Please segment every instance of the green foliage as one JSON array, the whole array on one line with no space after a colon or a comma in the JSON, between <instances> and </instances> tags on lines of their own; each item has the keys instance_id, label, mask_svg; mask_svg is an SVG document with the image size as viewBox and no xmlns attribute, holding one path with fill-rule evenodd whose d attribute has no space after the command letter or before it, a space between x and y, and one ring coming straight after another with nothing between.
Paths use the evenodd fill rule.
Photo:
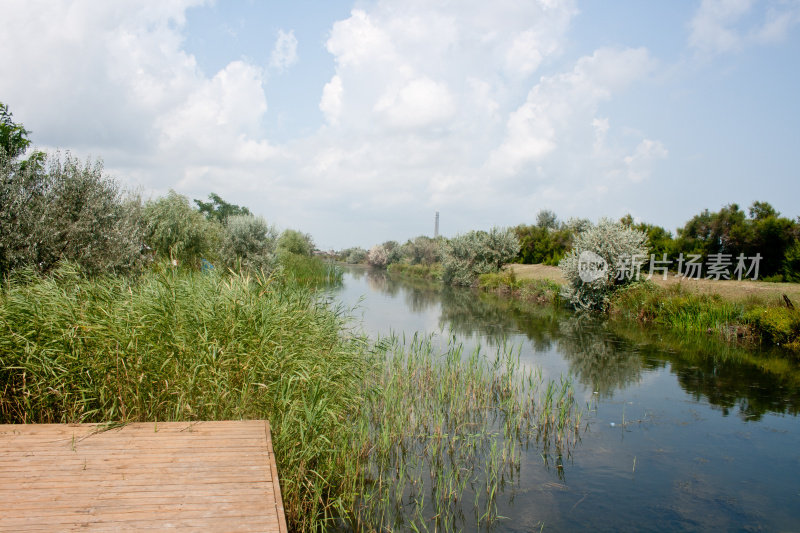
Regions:
<instances>
[{"instance_id":1,"label":"green foliage","mask_svg":"<svg viewBox=\"0 0 800 533\"><path fill-rule=\"evenodd\" d=\"M83 164L68 154L62 158L59 154L40 160L41 165L24 165L20 162L11 160L4 151L0 150L0 246L0 276L17 268L29 266L46 272L62 261L74 261L89 273L130 271L142 263L143 232L141 218L141 203L138 198L122 192L114 180L103 175L102 162Z\"/></svg>"},{"instance_id":2,"label":"green foliage","mask_svg":"<svg viewBox=\"0 0 800 533\"><path fill-rule=\"evenodd\" d=\"M488 232L484 231L473 231L442 242L442 281L447 284L462 285L471 285L476 282L479 275L491 272L497 272L505 264L513 261L519 252L520 246L519 241L513 230L494 228Z\"/></svg>"},{"instance_id":3,"label":"green foliage","mask_svg":"<svg viewBox=\"0 0 800 533\"><path fill-rule=\"evenodd\" d=\"M277 242L277 248L279 253L290 253L305 256L311 256L316 248L312 238L310 234L305 234L297 230L287 229L280 236Z\"/></svg>"},{"instance_id":4,"label":"green foliage","mask_svg":"<svg viewBox=\"0 0 800 533\"><path fill-rule=\"evenodd\" d=\"M276 230L261 217L245 214L243 215L234 215L227 218L222 237L222 245L220 251L221 261L228 268L235 267L256 270L269 270L273 266L277 235Z\"/></svg>"},{"instance_id":5,"label":"green foliage","mask_svg":"<svg viewBox=\"0 0 800 533\"><path fill-rule=\"evenodd\" d=\"M499 272L482 274L478 277L478 287L484 291L512 295L516 298L523 300L534 301L541 304L549 303L558 304L560 300L561 285L551 280L541 279L518 279L512 269L504 269Z\"/></svg>"},{"instance_id":6,"label":"green foliage","mask_svg":"<svg viewBox=\"0 0 800 533\"><path fill-rule=\"evenodd\" d=\"M192 208L187 198L171 190L167 196L147 203L144 208L144 215L146 226L146 242L157 255L198 267L202 258L214 259L221 242L223 227L220 223L206 218L198 211Z\"/></svg>"},{"instance_id":7,"label":"green foliage","mask_svg":"<svg viewBox=\"0 0 800 533\"><path fill-rule=\"evenodd\" d=\"M791 247L787 248L784 256L783 269L783 276L786 281L793 282L800 282L800 241L796 240Z\"/></svg>"},{"instance_id":8,"label":"green foliage","mask_svg":"<svg viewBox=\"0 0 800 533\"><path fill-rule=\"evenodd\" d=\"M520 250L517 261L524 264L538 264L557 265L564 255L570 249L574 233L566 227L558 228L553 228L536 224L532 226L520 225L514 228L520 243Z\"/></svg>"},{"instance_id":9,"label":"green foliage","mask_svg":"<svg viewBox=\"0 0 800 533\"><path fill-rule=\"evenodd\" d=\"M504 290L513 290L516 286L516 278L512 270L500 270L502 271L482 274L478 276L477 285L481 289L489 291Z\"/></svg>"},{"instance_id":10,"label":"green foliage","mask_svg":"<svg viewBox=\"0 0 800 533\"><path fill-rule=\"evenodd\" d=\"M684 332L707 333L709 330L725 334L728 328L742 323L744 305L723 299L719 295L703 294L688 291L679 285L664 289L649 282L632 284L619 290L613 297L611 303L611 312L616 315L643 322L660 324Z\"/></svg>"},{"instance_id":11,"label":"green foliage","mask_svg":"<svg viewBox=\"0 0 800 533\"><path fill-rule=\"evenodd\" d=\"M406 262L412 265L425 265L429 266L439 261L440 257L439 255L441 238L435 239L425 236L420 236L408 241L400 248L402 259Z\"/></svg>"},{"instance_id":12,"label":"green foliage","mask_svg":"<svg viewBox=\"0 0 800 533\"><path fill-rule=\"evenodd\" d=\"M577 309L606 310L609 304L609 297L619 288L635 280L638 269L648 256L648 248L647 235L643 232L626 226L622 223L604 219L595 226L577 235L572 249L559 264L567 283L562 294L569 303ZM595 258L605 263L590 276L585 269L587 256L595 263Z\"/></svg>"},{"instance_id":13,"label":"green foliage","mask_svg":"<svg viewBox=\"0 0 800 533\"><path fill-rule=\"evenodd\" d=\"M744 319L754 324L756 328L761 334L763 339L774 344L785 346L796 349L800 349L800 310L783 307L755 308L748 313Z\"/></svg>"},{"instance_id":14,"label":"green foliage","mask_svg":"<svg viewBox=\"0 0 800 533\"><path fill-rule=\"evenodd\" d=\"M441 263L435 263L428 265L420 263L421 264L412 264L401 262L388 265L387 270L393 274L398 274L411 277L430 280L441 280Z\"/></svg>"},{"instance_id":15,"label":"green foliage","mask_svg":"<svg viewBox=\"0 0 800 533\"><path fill-rule=\"evenodd\" d=\"M288 253L282 253L277 256L278 269L276 273L282 278L293 283L297 283L302 285L317 286L335 285L341 283L342 277L342 270L330 262L324 261L319 257Z\"/></svg>"},{"instance_id":16,"label":"green foliage","mask_svg":"<svg viewBox=\"0 0 800 533\"><path fill-rule=\"evenodd\" d=\"M386 263L387 267L388 265L400 262L403 258L402 252L402 248L397 241L390 240L385 242L381 245L386 252L387 256Z\"/></svg>"},{"instance_id":17,"label":"green foliage","mask_svg":"<svg viewBox=\"0 0 800 533\"><path fill-rule=\"evenodd\" d=\"M32 142L28 138L30 131L24 128L22 124L15 123L12 119L12 114L4 103L0 101L0 151L4 151L7 157L14 159L23 154Z\"/></svg>"},{"instance_id":18,"label":"green foliage","mask_svg":"<svg viewBox=\"0 0 800 533\"><path fill-rule=\"evenodd\" d=\"M746 257L754 257L758 253L762 257L759 267L759 277L767 277L783 273L785 265L785 255L796 239L800 228L796 222L781 216L771 205L765 202L754 202L749 210L750 218L746 217L736 204L727 205L715 214L706 210L691 219L678 233L678 238L675 245L675 251L687 254L698 254L705 258L712 254L730 254L734 260L742 253Z\"/></svg>"},{"instance_id":19,"label":"green foliage","mask_svg":"<svg viewBox=\"0 0 800 533\"><path fill-rule=\"evenodd\" d=\"M285 285L275 278L226 273L222 268L205 273L158 264L135 280L108 276L88 278L68 264L46 278L23 272L8 284L0 295L0 423L18 423L270 419L285 508L292 530L315 530L343 504L354 506L353 484L362 473L358 467L360 443L349 421L357 420L364 401L364 377L372 364L361 340L341 336L345 318L320 305L314 293L295 284Z\"/></svg>"},{"instance_id":20,"label":"green foliage","mask_svg":"<svg viewBox=\"0 0 800 533\"><path fill-rule=\"evenodd\" d=\"M552 230L556 230L559 226L557 216L554 211L548 210L541 210L537 215L536 226L542 228Z\"/></svg>"},{"instance_id":21,"label":"green foliage","mask_svg":"<svg viewBox=\"0 0 800 533\"><path fill-rule=\"evenodd\" d=\"M358 264L365 263L367 258L367 251L362 248L358 247L353 247L341 251L337 256L338 259L347 263L352 264Z\"/></svg>"},{"instance_id":22,"label":"green foliage","mask_svg":"<svg viewBox=\"0 0 800 533\"><path fill-rule=\"evenodd\" d=\"M197 205L199 212L205 215L208 219L215 220L222 223L229 217L233 216L248 215L252 215L248 208L229 203L225 201L218 195L213 192L209 194L209 202L204 202L197 199L193 200Z\"/></svg>"},{"instance_id":23,"label":"green foliage","mask_svg":"<svg viewBox=\"0 0 800 533\"><path fill-rule=\"evenodd\" d=\"M29 271L16 274L0 293L0 423L128 422L269 419L289 530L306 531L371 526L378 529L423 527L437 517L447 530L461 530L463 513L452 508L454 499L469 502L467 485L485 486L492 495L502 487L502 472L519 469L525 447L540 445L545 458L567 455L578 437L581 416L570 381L548 382L522 365L513 350L500 351L492 358L477 350L465 357L459 344L436 350L430 339L414 338L409 346L390 340L374 345L344 332L348 318L320 303L314 292L278 275L232 273L219 269L204 273L159 262L136 279L111 276L88 278L68 263L46 278ZM490 520L493 497L487 494L474 500L485 521ZM412 485L432 495L431 502L407 498L402 491ZM316 259L290 254L306 262Z\"/></svg>"}]
</instances>

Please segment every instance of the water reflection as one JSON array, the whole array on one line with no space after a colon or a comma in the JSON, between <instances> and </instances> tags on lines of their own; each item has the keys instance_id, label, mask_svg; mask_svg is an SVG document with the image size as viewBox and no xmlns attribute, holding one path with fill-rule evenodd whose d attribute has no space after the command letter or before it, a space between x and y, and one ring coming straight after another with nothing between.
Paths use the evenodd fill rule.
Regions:
<instances>
[{"instance_id":1,"label":"water reflection","mask_svg":"<svg viewBox=\"0 0 800 533\"><path fill-rule=\"evenodd\" d=\"M440 307L439 327L467 339L476 339L488 346L501 346L521 334L527 338L534 352L557 351L569 365L569 370L579 383L602 397L612 397L615 393L641 381L643 372L666 367L675 375L681 388L697 400L704 399L726 416L732 412L747 420L759 420L766 412L800 414L800 369L797 363L779 351L759 352L729 345L713 338L683 335L624 323L602 321L585 316L579 316L548 306L532 304L467 289L440 286L428 281L391 275L379 270L348 269L355 280L365 278L370 289L395 299L402 299L407 311L419 313Z\"/></svg>"},{"instance_id":2,"label":"water reflection","mask_svg":"<svg viewBox=\"0 0 800 533\"><path fill-rule=\"evenodd\" d=\"M800 370L796 361L788 354L776 349L762 350L749 349L698 336L677 335L673 332L648 330L628 324L611 324L614 334L638 345L642 357L649 367L669 365L671 372L676 375L679 385L697 400L704 399L726 416L733 411L744 420L759 420L769 412L796 415L800 412Z\"/></svg>"},{"instance_id":3,"label":"water reflection","mask_svg":"<svg viewBox=\"0 0 800 533\"><path fill-rule=\"evenodd\" d=\"M586 415L590 430L581 434L579 447L561 459L544 457L536 446L527 451L519 473L520 483L515 498L498 506L498 513L511 518L496 529L520 531L539 530L543 522L552 530L703 530L717 528L736 530L796 530L800 515L797 504L797 451L800 447L800 428L795 417L800 411L800 364L780 350L762 351L733 346L712 337L686 335L625 322L600 321L556 309L462 289L443 289L433 284L355 270L345 275L343 303L354 302L364 294L364 328L371 334L429 332L438 340L449 340L436 331L452 332L456 341L464 341L466 354L477 344L520 346L520 357L550 378L570 373L578 393L597 392Z\"/></svg>"},{"instance_id":4,"label":"water reflection","mask_svg":"<svg viewBox=\"0 0 800 533\"><path fill-rule=\"evenodd\" d=\"M561 336L558 342L559 350L570 365L570 372L583 384L601 397L611 397L616 390L625 388L632 384L639 382L644 366L640 353L628 343L610 333L602 321L584 315L573 315L563 319L560 323Z\"/></svg>"}]
</instances>

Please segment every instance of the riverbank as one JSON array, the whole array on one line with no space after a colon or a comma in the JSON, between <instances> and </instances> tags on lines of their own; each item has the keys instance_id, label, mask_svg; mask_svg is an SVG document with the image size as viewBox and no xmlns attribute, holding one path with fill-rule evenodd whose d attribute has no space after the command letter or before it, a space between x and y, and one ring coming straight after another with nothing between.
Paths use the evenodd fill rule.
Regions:
<instances>
[{"instance_id":1,"label":"riverbank","mask_svg":"<svg viewBox=\"0 0 800 533\"><path fill-rule=\"evenodd\" d=\"M662 326L681 332L716 335L727 341L781 346L797 354L800 349L800 284L729 280L687 280L671 275L666 280L656 277L652 280L633 285L620 291L612 299L608 316L613 320L624 320ZM509 264L499 273L481 275L475 286L480 290L539 304L561 305L560 292L565 280L557 266ZM435 280L436 265L430 267L416 266L394 268L393 272Z\"/></svg>"},{"instance_id":2,"label":"riverbank","mask_svg":"<svg viewBox=\"0 0 800 533\"><path fill-rule=\"evenodd\" d=\"M671 274L665 280L658 276L649 281L631 286L618 292L612 300L609 312L612 318L659 324L683 332L716 334L730 341L759 342L785 347L793 351L800 351L800 313L793 303L800 303L800 284L754 281L694 279L684 279ZM509 272L523 283L548 281L563 285L564 279L558 268L545 265L509 265Z\"/></svg>"}]
</instances>

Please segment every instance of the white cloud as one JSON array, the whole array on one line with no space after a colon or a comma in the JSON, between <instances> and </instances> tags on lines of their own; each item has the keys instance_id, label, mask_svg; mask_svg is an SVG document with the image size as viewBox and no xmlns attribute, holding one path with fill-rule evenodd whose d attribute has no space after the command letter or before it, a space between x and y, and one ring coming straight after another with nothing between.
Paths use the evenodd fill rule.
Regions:
<instances>
[{"instance_id":1,"label":"white cloud","mask_svg":"<svg viewBox=\"0 0 800 533\"><path fill-rule=\"evenodd\" d=\"M268 109L263 89L264 75L260 68L243 61L233 61L208 78L198 69L195 58L184 51L182 32L187 8L203 2L154 0L105 3L87 2L14 2L4 7L5 29L0 36L0 49L4 58L4 74L0 80L0 93L34 133L33 138L40 145L73 149L76 153L104 157L107 169L135 185L157 193L181 183L199 183L202 176L231 175L231 167L261 164L281 152L265 139L261 122ZM241 187L249 187L255 177L240 172ZM30 40L31 28L35 28L36 39ZM236 187L238 182L229 179L227 185ZM17 46L21 42L29 42L30 46Z\"/></svg>"},{"instance_id":2,"label":"white cloud","mask_svg":"<svg viewBox=\"0 0 800 533\"><path fill-rule=\"evenodd\" d=\"M279 29L277 38L270 57L270 66L279 70L284 70L297 62L298 58L297 51L298 42L292 30L287 33Z\"/></svg>"},{"instance_id":3,"label":"white cloud","mask_svg":"<svg viewBox=\"0 0 800 533\"><path fill-rule=\"evenodd\" d=\"M374 108L377 113L385 118L386 122L391 126L403 129L413 129L422 128L441 123L449 119L453 116L456 107L453 97L445 84L424 77L412 80L398 90L390 89L379 98Z\"/></svg>"},{"instance_id":4,"label":"white cloud","mask_svg":"<svg viewBox=\"0 0 800 533\"><path fill-rule=\"evenodd\" d=\"M539 83L530 90L524 104L510 114L506 127L505 140L491 155L490 167L508 174L518 173L524 165L542 160L556 150L560 144L572 142L575 128L590 126L596 131L599 124L604 139L608 129L608 122L599 121L594 115L600 103L611 98L614 92L623 89L635 80L643 78L653 67L653 63L645 49L630 49L624 50L602 49L589 56L579 59L572 71L542 78ZM596 151L600 147L595 140L594 147Z\"/></svg>"},{"instance_id":5,"label":"white cloud","mask_svg":"<svg viewBox=\"0 0 800 533\"><path fill-rule=\"evenodd\" d=\"M725 53L737 50L749 45L774 43L783 40L793 26L800 23L800 4L796 2L758 2L754 0L703 0L689 24L691 31L689 38L689 44L700 52L707 54ZM757 9L757 13L753 13L755 6L762 7L766 4L766 9Z\"/></svg>"},{"instance_id":6,"label":"white cloud","mask_svg":"<svg viewBox=\"0 0 800 533\"><path fill-rule=\"evenodd\" d=\"M631 181L637 182L641 181L649 176L653 162L658 159L665 159L668 155L668 151L660 141L655 141L648 139L644 139L639 144L633 154L625 157L624 161L627 168L627 175Z\"/></svg>"},{"instance_id":7,"label":"white cloud","mask_svg":"<svg viewBox=\"0 0 800 533\"><path fill-rule=\"evenodd\" d=\"M341 79L338 75L334 75L330 82L325 85L319 107L324 114L328 122L334 125L338 123L342 107L343 88Z\"/></svg>"},{"instance_id":8,"label":"white cloud","mask_svg":"<svg viewBox=\"0 0 800 533\"><path fill-rule=\"evenodd\" d=\"M423 0L387 1L367 5L332 25L326 45L336 72L317 92L325 126L279 145L269 139L266 126L272 118L265 94L266 68L285 69L295 63L297 42L292 32L279 31L269 68L239 58L206 75L184 48L185 11L194 2L133 1L108 3L11 2L0 44L5 61L0 94L41 143L75 149L81 155L103 155L111 172L156 194L171 187L196 198L214 190L230 201L243 204L283 226L303 224L324 245L370 244L391 238L404 239L420 232L418 221L437 209L451 213L442 223L447 234L488 225L520 222L544 202L560 202L559 210L596 204L598 194L614 192L615 183L644 177L667 150L645 134L619 134L627 124L617 125L601 106L650 73L654 63L645 49L601 49L560 67L570 22L577 12L573 0L431 3ZM356 243L348 235L337 235L331 217L358 217ZM36 40L27 39L35 27Z\"/></svg>"}]
</instances>

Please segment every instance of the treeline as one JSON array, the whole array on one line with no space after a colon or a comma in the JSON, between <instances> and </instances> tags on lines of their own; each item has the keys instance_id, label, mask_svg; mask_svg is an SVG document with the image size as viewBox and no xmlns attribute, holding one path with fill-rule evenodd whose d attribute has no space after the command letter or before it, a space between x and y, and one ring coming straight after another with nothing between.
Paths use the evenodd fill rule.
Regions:
<instances>
[{"instance_id":1,"label":"treeline","mask_svg":"<svg viewBox=\"0 0 800 533\"><path fill-rule=\"evenodd\" d=\"M494 228L489 231L472 231L450 239L439 237L434 239L424 236L419 236L400 245L395 241L389 241L374 246L368 251L361 248L352 248L344 250L337 254L337 259L350 263L365 263L376 268L386 268L396 271L411 271L418 276L440 279L447 284L468 286L474 284L480 275L499 271L503 265L514 260L519 252L519 242L513 231L506 229Z\"/></svg>"},{"instance_id":2,"label":"treeline","mask_svg":"<svg viewBox=\"0 0 800 533\"><path fill-rule=\"evenodd\" d=\"M624 226L644 232L648 237L650 253L659 261L665 256L673 262L671 267L676 268L678 257L699 256L699 262L707 262L710 256L722 254L734 262L741 255L750 258L760 255L758 279L769 281L800 281L800 218L793 220L783 216L768 203L757 201L745 212L736 204L727 205L717 212L706 210L690 219L674 236L666 228L642 222L636 224L630 214L619 220ZM518 226L513 229L520 242L520 251L515 261L520 263L557 265L572 248L575 237L592 224L588 220L574 219L560 223L553 211L543 211L538 214L536 224Z\"/></svg>"},{"instance_id":3,"label":"treeline","mask_svg":"<svg viewBox=\"0 0 800 533\"><path fill-rule=\"evenodd\" d=\"M538 213L534 225L521 224L508 230L474 231L451 239L420 236L401 244L396 241L387 241L368 250L358 247L345 249L337 254L337 260L353 264L362 263L378 268L387 268L397 271L410 271L419 276L441 279L447 283L473 285L480 275L497 271L502 263L544 264L558 266L572 249L577 237L595 226L590 220L574 218L561 222L553 211L543 210ZM665 228L644 222L635 222L630 214L619 220L623 227L639 231L647 235L647 245L643 252L646 262L652 257L655 262L674 271L683 263L708 264L712 258L718 263L727 261L733 271L740 257L747 258L747 265L758 265L758 272L750 271L746 277L769 281L785 281L800 282L800 217L795 220L782 216L769 203L757 201L745 212L733 203L715 212L705 210L688 221L675 236Z\"/></svg>"},{"instance_id":4,"label":"treeline","mask_svg":"<svg viewBox=\"0 0 800 533\"><path fill-rule=\"evenodd\" d=\"M207 201L195 200L195 207L188 198L171 191L166 196L147 201L121 188L118 182L105 175L101 163L82 162L69 154L47 155L39 151L23 157L30 143L28 130L14 122L6 106L0 103L0 248L0 278L20 268L31 268L44 274L64 262L75 263L90 275L105 273L124 274L134 272L159 259L196 268L215 266L240 269L269 270L311 259L315 246L310 235L289 229L280 233L261 217L254 216L247 208L228 203L212 192Z\"/></svg>"}]
</instances>

